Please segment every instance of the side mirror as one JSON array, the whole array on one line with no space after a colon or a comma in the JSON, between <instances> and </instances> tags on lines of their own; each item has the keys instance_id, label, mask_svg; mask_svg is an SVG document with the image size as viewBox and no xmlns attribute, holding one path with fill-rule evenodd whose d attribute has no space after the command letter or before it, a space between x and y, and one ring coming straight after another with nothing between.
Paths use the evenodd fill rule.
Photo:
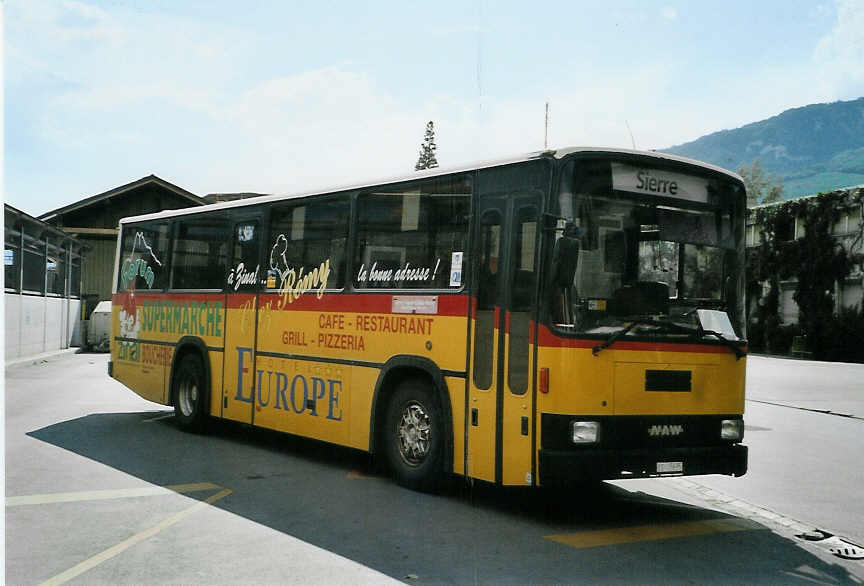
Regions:
<instances>
[{"instance_id":1,"label":"side mirror","mask_svg":"<svg viewBox=\"0 0 864 586\"><path fill-rule=\"evenodd\" d=\"M579 232L578 228L571 222L567 222L563 232L562 237L556 240L553 251L552 266L552 282L554 286L561 287L567 287L572 286L578 266L580 245Z\"/></svg>"}]
</instances>

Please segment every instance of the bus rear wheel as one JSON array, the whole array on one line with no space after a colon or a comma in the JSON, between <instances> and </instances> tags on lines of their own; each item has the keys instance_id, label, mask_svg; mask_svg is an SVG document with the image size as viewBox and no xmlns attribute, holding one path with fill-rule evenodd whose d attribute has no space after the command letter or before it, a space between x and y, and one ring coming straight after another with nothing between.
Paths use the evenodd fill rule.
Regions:
<instances>
[{"instance_id":1,"label":"bus rear wheel","mask_svg":"<svg viewBox=\"0 0 864 586\"><path fill-rule=\"evenodd\" d=\"M203 429L207 414L205 408L205 379L203 366L200 357L195 354L186 354L181 359L176 369L172 383L173 402L175 410L175 418L181 428L190 431L199 431Z\"/></svg>"},{"instance_id":2,"label":"bus rear wheel","mask_svg":"<svg viewBox=\"0 0 864 586\"><path fill-rule=\"evenodd\" d=\"M423 380L415 379L408 379L399 384L390 400L386 420L385 447L386 459L391 470L399 484L411 489L427 492L437 490L443 472L445 424L441 409L430 385Z\"/></svg>"}]
</instances>

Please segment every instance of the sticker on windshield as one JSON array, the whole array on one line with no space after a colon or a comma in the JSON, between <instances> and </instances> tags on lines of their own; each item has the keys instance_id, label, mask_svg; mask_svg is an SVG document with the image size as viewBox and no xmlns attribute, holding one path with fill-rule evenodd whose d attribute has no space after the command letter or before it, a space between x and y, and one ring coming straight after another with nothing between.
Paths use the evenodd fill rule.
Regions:
<instances>
[{"instance_id":1,"label":"sticker on windshield","mask_svg":"<svg viewBox=\"0 0 864 586\"><path fill-rule=\"evenodd\" d=\"M607 300L603 299L589 299L588 302L588 307L589 311L606 311L607 305Z\"/></svg>"},{"instance_id":2,"label":"sticker on windshield","mask_svg":"<svg viewBox=\"0 0 864 586\"><path fill-rule=\"evenodd\" d=\"M449 283L449 287L459 287L462 283L462 274L463 254L462 250L457 252L452 252L451 259L451 267Z\"/></svg>"}]
</instances>

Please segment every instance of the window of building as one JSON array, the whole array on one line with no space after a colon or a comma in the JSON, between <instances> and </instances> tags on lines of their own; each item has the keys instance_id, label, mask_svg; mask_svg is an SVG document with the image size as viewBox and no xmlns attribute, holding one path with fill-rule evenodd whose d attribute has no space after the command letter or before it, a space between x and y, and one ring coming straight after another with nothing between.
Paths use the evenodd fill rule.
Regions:
<instances>
[{"instance_id":1,"label":"window of building","mask_svg":"<svg viewBox=\"0 0 864 586\"><path fill-rule=\"evenodd\" d=\"M73 250L71 262L70 280L69 287L69 293L70 297L80 297L81 291L81 269L82 259L79 252Z\"/></svg>"},{"instance_id":2,"label":"window of building","mask_svg":"<svg viewBox=\"0 0 864 586\"><path fill-rule=\"evenodd\" d=\"M848 221L849 217L848 213L841 213L837 220L832 228L832 233L836 235L842 235L846 233L848 229Z\"/></svg>"},{"instance_id":3,"label":"window of building","mask_svg":"<svg viewBox=\"0 0 864 586\"><path fill-rule=\"evenodd\" d=\"M777 219L775 237L778 242L792 241L795 237L796 223L794 217L785 216Z\"/></svg>"},{"instance_id":4,"label":"window of building","mask_svg":"<svg viewBox=\"0 0 864 586\"><path fill-rule=\"evenodd\" d=\"M841 215L833 228L833 233L836 235L844 235L856 232L860 227L861 211L859 207L854 209L848 210Z\"/></svg>"},{"instance_id":5,"label":"window of building","mask_svg":"<svg viewBox=\"0 0 864 586\"><path fill-rule=\"evenodd\" d=\"M751 224L746 226L745 233L745 242L747 247L752 247L758 245L757 237L759 233L755 224Z\"/></svg>"},{"instance_id":6,"label":"window of building","mask_svg":"<svg viewBox=\"0 0 864 586\"><path fill-rule=\"evenodd\" d=\"M45 242L25 234L23 257L23 276L22 289L32 293L43 293L45 286L45 272L46 268L45 251Z\"/></svg>"},{"instance_id":7,"label":"window of building","mask_svg":"<svg viewBox=\"0 0 864 586\"><path fill-rule=\"evenodd\" d=\"M18 290L19 288L21 254L20 247L20 234L11 226L7 226L5 233L4 267L5 283L6 290Z\"/></svg>"},{"instance_id":8,"label":"window of building","mask_svg":"<svg viewBox=\"0 0 864 586\"><path fill-rule=\"evenodd\" d=\"M46 261L47 285L47 293L57 295L65 295L67 271L67 250L49 243L48 257Z\"/></svg>"}]
</instances>

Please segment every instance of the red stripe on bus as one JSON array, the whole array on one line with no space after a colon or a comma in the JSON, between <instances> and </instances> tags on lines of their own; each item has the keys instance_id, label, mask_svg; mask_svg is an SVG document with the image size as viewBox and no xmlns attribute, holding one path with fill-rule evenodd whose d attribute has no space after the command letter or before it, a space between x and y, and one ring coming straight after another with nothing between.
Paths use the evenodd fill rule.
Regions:
<instances>
[{"instance_id":1,"label":"red stripe on bus","mask_svg":"<svg viewBox=\"0 0 864 586\"><path fill-rule=\"evenodd\" d=\"M232 293L227 296L226 308L231 309L240 309L242 308L249 309L254 302L256 295L249 293Z\"/></svg>"},{"instance_id":2,"label":"red stripe on bus","mask_svg":"<svg viewBox=\"0 0 864 586\"><path fill-rule=\"evenodd\" d=\"M286 303L281 309L288 311L317 311L355 313L369 313L392 314L393 297L414 297L414 295L392 294L326 294L319 300L314 293L306 293L290 303ZM437 316L468 316L468 295L438 295ZM264 305L272 301L274 309L282 299L281 295L275 292L261 293L260 305Z\"/></svg>"},{"instance_id":3,"label":"red stripe on bus","mask_svg":"<svg viewBox=\"0 0 864 586\"><path fill-rule=\"evenodd\" d=\"M686 344L651 342L622 341L618 340L609 349L635 351L651 351L697 353L727 353L731 352L729 347L717 345ZM556 335L546 326L539 325L539 346L544 347L586 349L590 349L602 343L602 340L564 338ZM747 348L743 346L742 350L746 352Z\"/></svg>"},{"instance_id":4,"label":"red stripe on bus","mask_svg":"<svg viewBox=\"0 0 864 586\"><path fill-rule=\"evenodd\" d=\"M225 297L224 293L165 293L135 292L134 297L138 300L164 300L168 301L175 300L194 301L199 303L203 301L207 302L222 301ZM122 304L132 296L131 292L113 293L112 300L114 304Z\"/></svg>"},{"instance_id":5,"label":"red stripe on bus","mask_svg":"<svg viewBox=\"0 0 864 586\"><path fill-rule=\"evenodd\" d=\"M412 297L412 295L374 294L326 294L319 300L314 293L306 293L280 309L288 311L308 311L369 313L392 314L393 296ZM196 301L216 301L225 300L225 293L202 294L196 293L134 293L137 300ZM437 316L468 316L468 295L439 295ZM256 297L251 293L229 293L226 304L229 309L238 309ZM261 292L259 305L263 306L270 301L272 310L276 308L282 299L280 294L273 292ZM130 296L129 292L114 294L115 303L120 304Z\"/></svg>"}]
</instances>

